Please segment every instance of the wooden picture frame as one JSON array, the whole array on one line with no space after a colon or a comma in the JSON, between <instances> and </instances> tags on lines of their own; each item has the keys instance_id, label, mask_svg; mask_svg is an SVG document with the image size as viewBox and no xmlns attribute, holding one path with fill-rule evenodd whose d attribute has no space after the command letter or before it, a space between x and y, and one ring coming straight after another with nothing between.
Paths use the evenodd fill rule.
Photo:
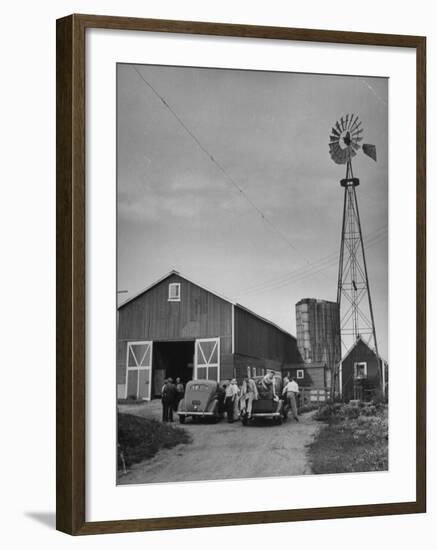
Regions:
<instances>
[{"instance_id":1,"label":"wooden picture frame","mask_svg":"<svg viewBox=\"0 0 437 550\"><path fill-rule=\"evenodd\" d=\"M426 263L426 38L418 36L411 36L227 24L86 15L71 15L57 21L57 202L57 429L57 530L74 535L107 533L312 520L426 512L426 506ZM86 253L85 212L85 31L90 28L251 38L408 48L416 51L416 84L417 88L416 131L417 155L416 159L417 227L417 352L416 373L417 377L416 446L416 499L410 502L255 512L91 522L86 521L85 475L85 437L86 419L85 386L85 261Z\"/></svg>"}]
</instances>

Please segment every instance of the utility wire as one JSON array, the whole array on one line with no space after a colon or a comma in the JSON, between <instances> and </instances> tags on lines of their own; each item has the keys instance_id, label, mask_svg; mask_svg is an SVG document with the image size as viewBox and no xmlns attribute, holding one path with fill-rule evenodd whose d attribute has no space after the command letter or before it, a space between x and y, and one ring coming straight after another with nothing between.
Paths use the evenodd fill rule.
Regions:
<instances>
[{"instance_id":1,"label":"utility wire","mask_svg":"<svg viewBox=\"0 0 437 550\"><path fill-rule=\"evenodd\" d=\"M284 276L266 281L248 289L246 289L239 293L235 294L235 297L239 297L248 294L263 292L267 290L280 287L320 272L327 269L338 262L338 252L334 252L312 263L311 264L311 269L303 267L294 270ZM388 229L380 228L366 237L365 244L366 247L370 247L382 241Z\"/></svg>"},{"instance_id":2,"label":"utility wire","mask_svg":"<svg viewBox=\"0 0 437 550\"><path fill-rule=\"evenodd\" d=\"M135 65L133 68L141 79L155 95L159 98L162 103L170 112L186 132L193 140L201 150L218 169L224 176L227 181L238 190L239 194L248 202L264 221L268 225L286 242L288 246L300 255L308 265L312 265L310 261L302 255L302 254L285 234L280 230L248 196L235 180L230 176L222 165L208 150L201 142L198 138L175 111L171 106L150 82L149 83Z\"/></svg>"},{"instance_id":3,"label":"utility wire","mask_svg":"<svg viewBox=\"0 0 437 550\"><path fill-rule=\"evenodd\" d=\"M300 273L295 277L273 286L263 288L253 292L258 294L266 291L281 288L288 285L292 283L294 284L314 275L318 274L323 272L330 267L336 264L338 260L334 260L334 262L332 262L315 270L311 270L308 272ZM370 247L378 243L375 242L368 246Z\"/></svg>"},{"instance_id":4,"label":"utility wire","mask_svg":"<svg viewBox=\"0 0 437 550\"><path fill-rule=\"evenodd\" d=\"M318 269L313 269L305 272L301 272L287 279L274 284L267 285L237 294L234 298L249 294L258 294L266 291L280 288L288 285L292 283L296 283L302 280L327 270L329 268L337 263L337 257L333 261L329 262L324 265L320 265ZM368 248L377 244L382 241L380 239L372 242L368 244Z\"/></svg>"},{"instance_id":5,"label":"utility wire","mask_svg":"<svg viewBox=\"0 0 437 550\"><path fill-rule=\"evenodd\" d=\"M280 283L275 285L262 288L255 291L253 291L257 293L279 288L289 285L291 283L296 283L302 280L322 272L334 265L336 265L338 260L335 258L324 265L320 265L318 269L313 269L302 272ZM380 237L367 245L367 249L382 241L381 237Z\"/></svg>"}]
</instances>

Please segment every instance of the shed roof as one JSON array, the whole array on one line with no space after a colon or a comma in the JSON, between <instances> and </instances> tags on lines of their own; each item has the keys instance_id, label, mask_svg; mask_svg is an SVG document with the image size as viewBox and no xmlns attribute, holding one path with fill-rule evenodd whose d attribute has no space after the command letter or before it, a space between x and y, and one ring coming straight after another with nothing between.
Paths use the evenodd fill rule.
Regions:
<instances>
[{"instance_id":1,"label":"shed roof","mask_svg":"<svg viewBox=\"0 0 437 550\"><path fill-rule=\"evenodd\" d=\"M368 343L364 341L364 340L361 335L360 335L354 343L349 349L339 363L343 363L348 357L356 347L359 343L363 343L377 358L378 356L378 355L374 349L370 347ZM380 359L386 363L387 362L384 358L379 355Z\"/></svg>"}]
</instances>

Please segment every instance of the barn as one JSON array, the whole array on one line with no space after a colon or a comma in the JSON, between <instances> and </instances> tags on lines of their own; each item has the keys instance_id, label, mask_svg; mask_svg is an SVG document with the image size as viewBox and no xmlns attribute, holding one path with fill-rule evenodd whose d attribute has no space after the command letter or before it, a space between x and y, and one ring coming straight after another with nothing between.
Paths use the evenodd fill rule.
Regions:
<instances>
[{"instance_id":1,"label":"barn","mask_svg":"<svg viewBox=\"0 0 437 550\"><path fill-rule=\"evenodd\" d=\"M290 366L299 362L296 338L278 326L253 312L188 279L176 271L172 271L118 307L117 342L117 394L119 398L150 399L159 395L165 377L180 377L184 383L190 379L205 378L219 381L236 377L240 380L248 371L252 376L265 373L269 369L285 372Z\"/></svg>"},{"instance_id":2,"label":"barn","mask_svg":"<svg viewBox=\"0 0 437 550\"><path fill-rule=\"evenodd\" d=\"M373 397L381 382L385 393L387 388L388 380L388 365L386 361L379 357L373 349L359 336L356 341L343 358L339 364L338 377L338 389L343 401L348 401L352 399L369 400Z\"/></svg>"}]
</instances>

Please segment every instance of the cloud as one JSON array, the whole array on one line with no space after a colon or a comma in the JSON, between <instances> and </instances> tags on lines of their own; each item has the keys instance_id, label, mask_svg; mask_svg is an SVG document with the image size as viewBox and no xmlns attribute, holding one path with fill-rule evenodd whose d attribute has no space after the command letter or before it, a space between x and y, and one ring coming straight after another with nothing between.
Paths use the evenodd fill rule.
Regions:
<instances>
[{"instance_id":1,"label":"cloud","mask_svg":"<svg viewBox=\"0 0 437 550\"><path fill-rule=\"evenodd\" d=\"M191 219L199 215L202 208L200 203L205 201L197 200L193 202L176 196L165 197L159 197L155 195L138 197L136 200L119 200L118 205L118 215L121 220L128 221L134 223L152 223L160 221L164 221L170 217L173 219L178 217L182 218Z\"/></svg>"}]
</instances>

